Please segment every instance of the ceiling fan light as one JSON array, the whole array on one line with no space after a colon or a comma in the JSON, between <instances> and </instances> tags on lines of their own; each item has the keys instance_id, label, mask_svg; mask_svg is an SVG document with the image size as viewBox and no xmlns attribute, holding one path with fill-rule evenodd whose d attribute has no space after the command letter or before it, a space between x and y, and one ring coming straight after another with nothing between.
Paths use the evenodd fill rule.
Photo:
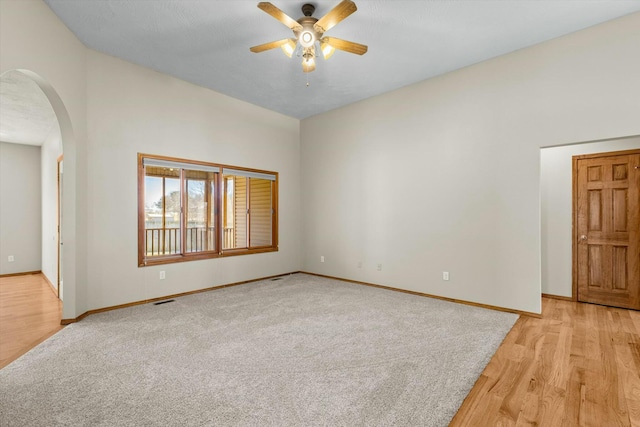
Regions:
<instances>
[{"instance_id":1,"label":"ceiling fan light","mask_svg":"<svg viewBox=\"0 0 640 427\"><path fill-rule=\"evenodd\" d=\"M315 36L310 30L306 30L301 33L300 32L299 40L300 44L304 47L311 47L315 42Z\"/></svg>"},{"instance_id":2,"label":"ceiling fan light","mask_svg":"<svg viewBox=\"0 0 640 427\"><path fill-rule=\"evenodd\" d=\"M307 73L311 72L315 70L315 60L313 56L309 56L311 57L305 57L302 62L302 64L303 72Z\"/></svg>"},{"instance_id":3,"label":"ceiling fan light","mask_svg":"<svg viewBox=\"0 0 640 427\"><path fill-rule=\"evenodd\" d=\"M324 59L327 60L334 54L335 50L335 48L325 42L321 42L321 50L323 54Z\"/></svg>"},{"instance_id":4,"label":"ceiling fan light","mask_svg":"<svg viewBox=\"0 0 640 427\"><path fill-rule=\"evenodd\" d=\"M294 52L296 47L296 42L292 39L291 39L286 43L282 45L281 44L281 48L286 55L290 58L291 58Z\"/></svg>"}]
</instances>

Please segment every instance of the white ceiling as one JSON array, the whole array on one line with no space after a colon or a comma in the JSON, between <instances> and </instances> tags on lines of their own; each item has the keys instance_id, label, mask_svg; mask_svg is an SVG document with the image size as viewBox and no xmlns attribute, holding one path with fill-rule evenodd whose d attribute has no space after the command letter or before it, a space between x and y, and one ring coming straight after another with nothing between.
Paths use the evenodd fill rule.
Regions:
<instances>
[{"instance_id":1,"label":"white ceiling","mask_svg":"<svg viewBox=\"0 0 640 427\"><path fill-rule=\"evenodd\" d=\"M57 124L55 113L46 96L35 82L20 72L16 71L9 71L0 77L0 141L14 143L32 145L42 145L48 135Z\"/></svg>"},{"instance_id":2,"label":"white ceiling","mask_svg":"<svg viewBox=\"0 0 640 427\"><path fill-rule=\"evenodd\" d=\"M287 58L279 48L254 55L248 47L293 36L289 29L256 7L258 2L245 0L222 1L218 0L89 0L44 0L87 47L154 69L277 112L301 119L532 45L631 13L640 11L640 0L435 0L409 1L355 0L359 10L325 34L369 45L369 51L363 57L339 51L327 61L319 57L316 71L307 75L301 71L300 58ZM303 0L272 0L273 4L295 19L301 18ZM310 1L317 7L313 17L320 18L340 1Z\"/></svg>"}]
</instances>

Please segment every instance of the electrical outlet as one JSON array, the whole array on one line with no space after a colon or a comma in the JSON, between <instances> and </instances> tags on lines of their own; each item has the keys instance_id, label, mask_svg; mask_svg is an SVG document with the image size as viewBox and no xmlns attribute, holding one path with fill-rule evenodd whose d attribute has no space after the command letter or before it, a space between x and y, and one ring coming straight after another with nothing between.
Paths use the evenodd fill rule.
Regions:
<instances>
[{"instance_id":1,"label":"electrical outlet","mask_svg":"<svg viewBox=\"0 0 640 427\"><path fill-rule=\"evenodd\" d=\"M357 268L361 269L362 267L362 261L358 261L357 266Z\"/></svg>"},{"instance_id":2,"label":"electrical outlet","mask_svg":"<svg viewBox=\"0 0 640 427\"><path fill-rule=\"evenodd\" d=\"M449 272L446 271L442 273L442 278L444 281L448 281L450 278L449 276Z\"/></svg>"},{"instance_id":3,"label":"electrical outlet","mask_svg":"<svg viewBox=\"0 0 640 427\"><path fill-rule=\"evenodd\" d=\"M160 280L164 280L166 277L165 271L160 271L159 274L159 278Z\"/></svg>"},{"instance_id":4,"label":"electrical outlet","mask_svg":"<svg viewBox=\"0 0 640 427\"><path fill-rule=\"evenodd\" d=\"M382 271L382 264L380 263L378 264L377 265L377 271Z\"/></svg>"},{"instance_id":5,"label":"electrical outlet","mask_svg":"<svg viewBox=\"0 0 640 427\"><path fill-rule=\"evenodd\" d=\"M325 262L325 257L323 256L320 257L320 262L323 263Z\"/></svg>"},{"instance_id":6,"label":"electrical outlet","mask_svg":"<svg viewBox=\"0 0 640 427\"><path fill-rule=\"evenodd\" d=\"M14 257L13 255L9 255L8 258L8 262L14 262Z\"/></svg>"}]
</instances>

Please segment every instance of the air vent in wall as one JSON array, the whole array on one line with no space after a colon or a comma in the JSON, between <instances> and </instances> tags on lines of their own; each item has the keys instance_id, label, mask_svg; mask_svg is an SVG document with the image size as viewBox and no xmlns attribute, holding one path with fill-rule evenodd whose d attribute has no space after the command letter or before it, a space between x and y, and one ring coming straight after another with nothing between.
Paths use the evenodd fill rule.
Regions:
<instances>
[{"instance_id":1,"label":"air vent in wall","mask_svg":"<svg viewBox=\"0 0 640 427\"><path fill-rule=\"evenodd\" d=\"M160 305L173 302L176 300L172 299L170 300L162 301L153 303L153 305Z\"/></svg>"}]
</instances>

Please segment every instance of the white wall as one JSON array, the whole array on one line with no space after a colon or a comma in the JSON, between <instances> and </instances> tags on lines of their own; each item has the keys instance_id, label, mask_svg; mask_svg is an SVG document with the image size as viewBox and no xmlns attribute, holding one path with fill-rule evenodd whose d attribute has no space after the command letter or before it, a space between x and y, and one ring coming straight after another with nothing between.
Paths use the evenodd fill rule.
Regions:
<instances>
[{"instance_id":1,"label":"white wall","mask_svg":"<svg viewBox=\"0 0 640 427\"><path fill-rule=\"evenodd\" d=\"M63 222L64 238L65 301L63 307L63 318L74 318L86 311L86 267L87 263L86 230L86 131L86 49L71 32L41 0L26 0L16 1L0 0L0 73L18 69L25 69L35 73L41 79L38 83L52 103L61 125L61 131L65 155L64 205L66 214Z\"/></svg>"},{"instance_id":2,"label":"white wall","mask_svg":"<svg viewBox=\"0 0 640 427\"><path fill-rule=\"evenodd\" d=\"M40 147L0 142L0 275L36 271L41 270L41 234L40 211L41 207L40 158ZM9 256L15 257L13 262L8 261Z\"/></svg>"},{"instance_id":3,"label":"white wall","mask_svg":"<svg viewBox=\"0 0 640 427\"><path fill-rule=\"evenodd\" d=\"M60 131L59 127L56 123L45 140L41 148L41 157L40 161L41 171L42 207L41 222L42 220L42 246L41 250L42 262L42 271L52 285L57 287L58 273L58 247L57 224L57 210L58 206L57 195L57 159L62 153L62 147Z\"/></svg>"},{"instance_id":4,"label":"white wall","mask_svg":"<svg viewBox=\"0 0 640 427\"><path fill-rule=\"evenodd\" d=\"M541 225L542 247L542 292L547 294L572 297L572 157L577 155L616 151L640 148L640 137L633 137L612 140L556 147L543 148L540 153L541 165Z\"/></svg>"},{"instance_id":5,"label":"white wall","mask_svg":"<svg viewBox=\"0 0 640 427\"><path fill-rule=\"evenodd\" d=\"M299 270L301 265L300 222L299 121L94 51L88 51L88 78L89 188L88 213L89 239L88 310ZM137 264L137 156L138 152L221 163L279 172L279 252L267 253L139 268ZM159 281L159 270L166 270L166 280Z\"/></svg>"},{"instance_id":6,"label":"white wall","mask_svg":"<svg viewBox=\"0 0 640 427\"><path fill-rule=\"evenodd\" d=\"M640 134L640 54L640 14L635 14L370 99L301 121L303 210L304 269L308 271L531 312L540 312L541 274L540 213L540 147ZM442 271L450 271L451 281L442 281Z\"/></svg>"}]
</instances>

